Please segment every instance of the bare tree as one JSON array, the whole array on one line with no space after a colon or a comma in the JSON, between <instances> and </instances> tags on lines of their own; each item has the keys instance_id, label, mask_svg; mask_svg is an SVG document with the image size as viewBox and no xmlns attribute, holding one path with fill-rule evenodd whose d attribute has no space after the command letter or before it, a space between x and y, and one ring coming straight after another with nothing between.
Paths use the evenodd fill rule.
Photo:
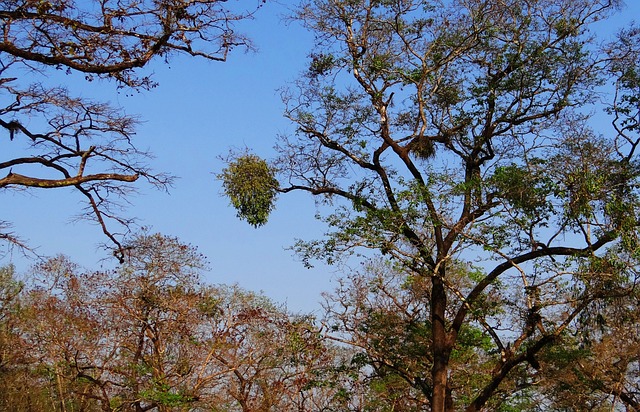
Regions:
<instances>
[{"instance_id":1,"label":"bare tree","mask_svg":"<svg viewBox=\"0 0 640 412\"><path fill-rule=\"evenodd\" d=\"M137 119L109 105L71 96L64 87L48 87L43 80L48 70L63 70L85 74L87 82L97 78L114 79L119 87L151 89L156 83L140 70L154 59L163 58L167 60L178 53L215 61L225 61L230 51L237 47L251 48L249 40L234 30L234 23L251 17L259 2L246 11L219 0L118 1L112 0L68 1L11 0L0 2L0 15L3 37L0 47L0 91L5 97L0 112L0 127L5 130L6 159L0 159L0 171L6 173L0 180L0 190L68 187L77 190L87 201L87 207L78 215L95 220L104 233L116 247L120 248L119 236L107 222L112 221L125 228L131 223L130 219L123 217L117 199L125 199L133 189L132 183L141 178L162 189L171 183L171 176L152 172L148 166L149 154L136 148L132 140ZM0 221L0 239L24 247L19 235L11 231L10 222Z\"/></svg>"},{"instance_id":2,"label":"bare tree","mask_svg":"<svg viewBox=\"0 0 640 412\"><path fill-rule=\"evenodd\" d=\"M246 291L236 286L206 286L199 276L206 263L195 248L168 236L143 234L128 242L125 263L115 272L84 271L62 256L36 266L34 275L23 289L8 276L0 277L0 297L17 309L7 313L12 327L0 317L0 406L8 410L28 410L28 404L41 405L40 409L75 411L150 411L219 410L245 412L278 410L313 411L332 404L336 390L324 377L333 367L337 349L325 341L309 316L291 314L262 295Z\"/></svg>"}]
</instances>

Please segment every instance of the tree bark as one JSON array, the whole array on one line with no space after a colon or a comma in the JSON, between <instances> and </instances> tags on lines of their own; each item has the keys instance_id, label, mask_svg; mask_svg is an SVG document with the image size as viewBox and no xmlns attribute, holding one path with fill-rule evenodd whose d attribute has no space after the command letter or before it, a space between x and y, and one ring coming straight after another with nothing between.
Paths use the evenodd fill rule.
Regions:
<instances>
[{"instance_id":1,"label":"tree bark","mask_svg":"<svg viewBox=\"0 0 640 412\"><path fill-rule=\"evenodd\" d=\"M73 186L94 181L112 181L133 182L137 180L139 176L138 174L129 175L108 173L104 173L82 176L69 177L62 179L43 179L30 177L10 172L6 177L0 179L0 189L10 185L44 188L55 188Z\"/></svg>"},{"instance_id":2,"label":"tree bark","mask_svg":"<svg viewBox=\"0 0 640 412\"><path fill-rule=\"evenodd\" d=\"M433 364L432 369L433 391L431 402L432 405L431 412L448 412L447 402L448 372L448 365L451 351L446 329L445 320L445 311L447 300L444 284L441 276L433 275L432 280L431 311L433 340Z\"/></svg>"}]
</instances>

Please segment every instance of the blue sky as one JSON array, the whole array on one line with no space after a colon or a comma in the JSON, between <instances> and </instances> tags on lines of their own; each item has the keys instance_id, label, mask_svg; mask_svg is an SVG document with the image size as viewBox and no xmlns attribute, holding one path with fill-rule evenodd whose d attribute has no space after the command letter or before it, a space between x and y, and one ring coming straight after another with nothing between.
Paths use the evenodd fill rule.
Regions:
<instances>
[{"instance_id":1,"label":"blue sky","mask_svg":"<svg viewBox=\"0 0 640 412\"><path fill-rule=\"evenodd\" d=\"M224 165L216 158L233 147L250 147L262 155L269 155L277 134L291 131L291 126L282 116L283 109L277 89L295 78L303 68L312 45L312 36L298 26L283 23L280 16L287 11L283 5L272 3L261 9L255 19L242 25L259 50L255 53L236 50L225 63L182 57L172 59L168 65L159 60L146 69L160 85L156 89L140 93L117 91L113 83L95 81L90 84L62 74L54 75L75 93L123 107L128 114L137 114L142 121L135 139L137 147L150 150L155 156L151 166L157 171L166 171L179 177L169 194L142 186L125 213L139 218L138 223L150 226L152 231L174 236L197 247L208 258L211 270L204 275L209 283L237 283L250 290L262 291L277 302L284 303L294 311L317 310L320 291L330 288L331 268L305 269L285 248L293 244L294 238L313 238L322 234L322 227L314 220L315 207L312 199L297 195L281 198L278 207L267 226L256 229L237 219L226 198L220 196L221 186L214 176ZM104 240L98 228L86 222L73 223L70 218L79 208L83 198L71 190L41 191L4 193L2 218L13 223L13 229L42 255L66 254L86 268L95 268L106 255L97 245ZM15 251L0 263L14 262L21 272L32 264Z\"/></svg>"},{"instance_id":2,"label":"blue sky","mask_svg":"<svg viewBox=\"0 0 640 412\"><path fill-rule=\"evenodd\" d=\"M256 229L237 219L226 198L220 196L221 186L214 176L223 166L217 157L232 147L249 147L262 156L269 156L277 134L292 131L292 125L282 117L283 108L277 89L294 80L304 68L313 44L313 36L295 24L287 25L279 17L287 11L282 4L268 2L253 20L242 25L258 47L258 53L244 53L238 49L225 64L184 57L172 59L168 65L158 60L147 69L160 84L158 88L143 93L117 92L114 83L75 81L73 76L56 76L75 92L123 107L129 114L138 114L143 122L138 129L136 145L154 153L153 167L160 171L167 171L179 177L169 194L142 187L126 213L139 218L139 223L151 227L153 231L175 236L197 247L209 259L211 270L204 275L209 283L236 283L249 290L262 291L277 302L284 303L294 312L319 310L320 292L332 289L336 269L319 264L313 269L305 269L286 248L293 244L295 238L312 239L322 235L324 227L314 219L316 210L312 198L297 194L282 196L267 226ZM86 268L96 268L106 255L97 245L104 240L98 228L85 222L74 223L70 220L83 198L69 190L3 193L2 219L14 222L14 230L44 255L66 254ZM13 260L20 271L26 271L31 263L15 253L1 260L0 265ZM640 2L634 0L620 19L627 20L640 15ZM607 30L614 26L608 23L601 28Z\"/></svg>"}]
</instances>

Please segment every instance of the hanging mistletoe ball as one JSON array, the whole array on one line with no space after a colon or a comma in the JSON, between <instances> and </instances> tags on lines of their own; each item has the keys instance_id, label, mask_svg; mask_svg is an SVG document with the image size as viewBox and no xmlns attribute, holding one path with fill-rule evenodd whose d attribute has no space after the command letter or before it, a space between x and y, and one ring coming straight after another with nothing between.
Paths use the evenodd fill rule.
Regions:
<instances>
[{"instance_id":1,"label":"hanging mistletoe ball","mask_svg":"<svg viewBox=\"0 0 640 412\"><path fill-rule=\"evenodd\" d=\"M274 208L279 186L272 169L264 159L252 154L244 154L232 160L219 176L223 183L224 192L237 212L237 216L255 227L263 226L267 221L270 213Z\"/></svg>"}]
</instances>

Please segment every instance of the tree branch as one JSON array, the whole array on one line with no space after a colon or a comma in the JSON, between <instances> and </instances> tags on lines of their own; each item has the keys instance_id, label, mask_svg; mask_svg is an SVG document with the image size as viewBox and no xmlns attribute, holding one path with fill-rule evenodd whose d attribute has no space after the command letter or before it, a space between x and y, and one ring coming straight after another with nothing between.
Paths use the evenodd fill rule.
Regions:
<instances>
[{"instance_id":1,"label":"tree branch","mask_svg":"<svg viewBox=\"0 0 640 412\"><path fill-rule=\"evenodd\" d=\"M105 173L82 176L78 176L61 179L46 179L30 177L15 173L9 172L8 175L0 180L0 189L11 185L20 186L42 188L57 188L71 186L77 186L84 183L96 181L112 181L133 182L137 180L139 176L138 174L129 175L109 173Z\"/></svg>"}]
</instances>

